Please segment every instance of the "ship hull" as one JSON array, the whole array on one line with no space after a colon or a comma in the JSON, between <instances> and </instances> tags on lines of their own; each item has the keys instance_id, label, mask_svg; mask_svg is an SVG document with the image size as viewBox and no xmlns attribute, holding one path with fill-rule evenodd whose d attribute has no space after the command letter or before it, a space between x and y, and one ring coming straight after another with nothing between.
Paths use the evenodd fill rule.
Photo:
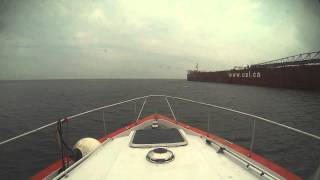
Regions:
<instances>
[{"instance_id":1,"label":"ship hull","mask_svg":"<svg viewBox=\"0 0 320 180\"><path fill-rule=\"evenodd\" d=\"M304 65L302 66L273 67L271 68L261 67L249 68L238 70L219 71L213 72L190 71L187 76L187 80L191 81L214 82L236 84L250 85L271 87L279 88L302 89L320 91L320 83L319 79L320 75L320 65Z\"/></svg>"}]
</instances>

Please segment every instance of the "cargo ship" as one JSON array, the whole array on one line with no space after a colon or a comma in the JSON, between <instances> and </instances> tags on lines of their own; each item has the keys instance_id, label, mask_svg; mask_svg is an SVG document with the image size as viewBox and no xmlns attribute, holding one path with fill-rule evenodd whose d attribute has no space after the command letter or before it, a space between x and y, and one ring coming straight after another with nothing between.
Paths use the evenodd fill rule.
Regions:
<instances>
[{"instance_id":1,"label":"cargo ship","mask_svg":"<svg viewBox=\"0 0 320 180\"><path fill-rule=\"evenodd\" d=\"M283 88L302 89L309 90L320 91L320 83L319 79L320 75L320 51L316 51L318 52L313 52L300 54L279 59L268 61L261 63L245 66L247 67L235 67L230 70L216 71L212 72L204 71L199 71L198 68L195 70L189 70L187 76L188 81L216 82L221 83L225 83L262 86L278 88Z\"/></svg>"}]
</instances>

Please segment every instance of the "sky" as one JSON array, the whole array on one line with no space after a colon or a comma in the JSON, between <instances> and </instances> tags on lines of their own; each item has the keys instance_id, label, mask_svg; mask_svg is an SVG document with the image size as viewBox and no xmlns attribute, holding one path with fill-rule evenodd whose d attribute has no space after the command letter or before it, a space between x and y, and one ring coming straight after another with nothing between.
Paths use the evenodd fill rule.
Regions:
<instances>
[{"instance_id":1,"label":"sky","mask_svg":"<svg viewBox=\"0 0 320 180\"><path fill-rule=\"evenodd\" d=\"M236 66L243 66L302 53L320 50L320 0L201 0L197 1L191 0L0 0L0 80L41 79L116 78L171 78L185 79L187 70L194 69L198 62L199 70L212 71L230 69Z\"/></svg>"}]
</instances>

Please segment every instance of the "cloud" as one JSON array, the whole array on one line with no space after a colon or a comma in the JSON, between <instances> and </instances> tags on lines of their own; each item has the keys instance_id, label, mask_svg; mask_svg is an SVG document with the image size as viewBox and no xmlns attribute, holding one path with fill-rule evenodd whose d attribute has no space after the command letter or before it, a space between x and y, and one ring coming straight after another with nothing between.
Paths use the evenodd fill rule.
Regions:
<instances>
[{"instance_id":1,"label":"cloud","mask_svg":"<svg viewBox=\"0 0 320 180\"><path fill-rule=\"evenodd\" d=\"M316 40L320 35L319 2L315 0L305 1L269 1L251 0L231 1L205 0L200 2L183 0L173 1L140 0L134 1L115 0L75 1L24 0L26 1L11 0L1 2L0 11L0 79L75 78L142 78L146 77L163 78L185 78L187 70L199 63L199 68L203 70L215 70L228 69L234 66L244 65L304 52L320 50L320 42Z\"/></svg>"},{"instance_id":2,"label":"cloud","mask_svg":"<svg viewBox=\"0 0 320 180\"><path fill-rule=\"evenodd\" d=\"M315 50L313 51L319 50L320 44L319 38L320 36L320 0L319 2L315 1L301 1L302 5L302 9L299 11L297 16L295 16L296 20L296 25L298 29L298 38L302 44L303 43L309 49Z\"/></svg>"}]
</instances>

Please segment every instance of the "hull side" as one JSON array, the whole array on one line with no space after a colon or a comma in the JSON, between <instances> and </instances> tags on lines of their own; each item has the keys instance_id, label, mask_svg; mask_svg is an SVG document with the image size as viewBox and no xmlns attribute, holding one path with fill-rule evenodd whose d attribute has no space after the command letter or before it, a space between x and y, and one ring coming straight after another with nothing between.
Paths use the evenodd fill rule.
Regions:
<instances>
[{"instance_id":1,"label":"hull side","mask_svg":"<svg viewBox=\"0 0 320 180\"><path fill-rule=\"evenodd\" d=\"M320 73L320 65L302 65L304 66L270 67L256 67L239 70L222 71L212 72L190 71L187 76L187 81L215 82L222 83L250 85L280 88L300 89L320 91L320 85L319 81Z\"/></svg>"}]
</instances>

